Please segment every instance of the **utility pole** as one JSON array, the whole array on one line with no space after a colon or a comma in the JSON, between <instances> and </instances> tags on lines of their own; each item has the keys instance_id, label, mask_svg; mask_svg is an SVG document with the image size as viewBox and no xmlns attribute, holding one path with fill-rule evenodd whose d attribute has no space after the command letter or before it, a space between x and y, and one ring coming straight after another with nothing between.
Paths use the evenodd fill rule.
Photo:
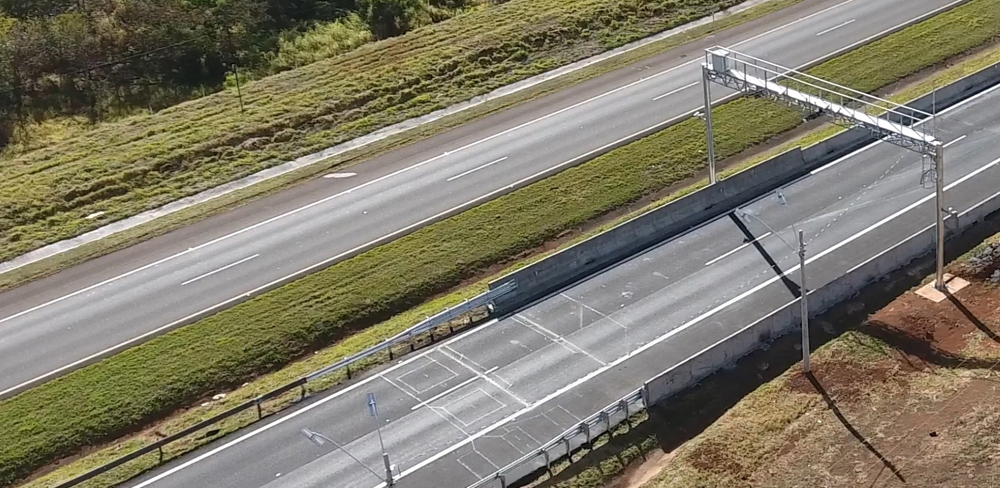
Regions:
<instances>
[{"instance_id":1,"label":"utility pole","mask_svg":"<svg viewBox=\"0 0 1000 488\"><path fill-rule=\"evenodd\" d=\"M717 181L716 171L715 152L713 124L712 118L711 95L708 67L702 66L702 81L704 97L704 115L706 126L707 149L708 155L708 163L710 175L710 184L714 185Z\"/></svg>"},{"instance_id":2,"label":"utility pole","mask_svg":"<svg viewBox=\"0 0 1000 488\"><path fill-rule=\"evenodd\" d=\"M802 352L803 370L806 374L811 372L811 357L809 331L809 309L807 297L806 272L806 246L801 228L798 232L799 249L798 252L800 264L800 295L801 317L801 342Z\"/></svg>"},{"instance_id":3,"label":"utility pole","mask_svg":"<svg viewBox=\"0 0 1000 488\"><path fill-rule=\"evenodd\" d=\"M942 292L946 291L946 286L944 282L944 263L945 257L944 252L945 238L944 215L946 211L943 200L944 190L944 149L943 145L937 145L933 158L935 165L935 184L936 192L935 196L936 220L936 261L935 288Z\"/></svg>"},{"instance_id":4,"label":"utility pole","mask_svg":"<svg viewBox=\"0 0 1000 488\"><path fill-rule=\"evenodd\" d=\"M232 64L233 65L237 91L240 108L242 114L245 114L245 110L241 90L241 83L238 69L239 65L239 55L234 46L231 36L230 22L229 22L227 17L226 25L224 26L227 37L227 42L229 46L230 54L233 61Z\"/></svg>"},{"instance_id":5,"label":"utility pole","mask_svg":"<svg viewBox=\"0 0 1000 488\"><path fill-rule=\"evenodd\" d=\"M388 487L394 487L394 482L391 465L388 454L385 449L381 433L381 426L378 415L377 405L374 393L368 393L368 405L370 412L370 416L374 417L377 429L377 433L381 448L385 471L385 480Z\"/></svg>"}]
</instances>

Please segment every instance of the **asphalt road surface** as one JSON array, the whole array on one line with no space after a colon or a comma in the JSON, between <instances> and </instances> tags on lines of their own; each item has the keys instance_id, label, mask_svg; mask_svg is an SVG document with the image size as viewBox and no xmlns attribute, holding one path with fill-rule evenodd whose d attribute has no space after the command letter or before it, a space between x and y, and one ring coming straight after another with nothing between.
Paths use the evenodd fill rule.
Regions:
<instances>
[{"instance_id":1,"label":"asphalt road surface","mask_svg":"<svg viewBox=\"0 0 1000 488\"><path fill-rule=\"evenodd\" d=\"M777 237L752 218L748 224L726 215L549 297L512 316L477 328L385 369L357 383L261 425L254 426L166 466L132 484L136 487L370 487L380 484L375 475L333 446L315 447L299 431L311 427L333 439L377 474L382 470L379 443L366 407L367 393L375 393L379 403L385 447L404 475L397 486L462 488L514 460L639 386L645 381L751 323L797 300L798 256L780 240L796 243L795 229L806 232L810 287L819 288L848 270L933 224L933 191L920 186L922 162L918 154L880 142L819 169L783 189L787 205L768 195L742 208L780 232ZM944 112L938 119L938 138L948 145L945 205L963 211L998 192L1000 153L995 140L1000 128L1000 86Z\"/></svg>"},{"instance_id":2,"label":"asphalt road surface","mask_svg":"<svg viewBox=\"0 0 1000 488\"><path fill-rule=\"evenodd\" d=\"M331 263L372 241L390 239L469 202L487 199L518 181L560 165L571 165L595 150L702 105L697 59L704 48L719 43L789 66L798 66L951 3L955 0L811 0L724 34L618 71L514 109L481 120L350 169L350 173L330 175L106 257L97 259L0 295L0 398L187 322L195 316L226 307L252 291L302 270ZM717 86L713 94L718 98L728 93Z\"/></svg>"}]
</instances>

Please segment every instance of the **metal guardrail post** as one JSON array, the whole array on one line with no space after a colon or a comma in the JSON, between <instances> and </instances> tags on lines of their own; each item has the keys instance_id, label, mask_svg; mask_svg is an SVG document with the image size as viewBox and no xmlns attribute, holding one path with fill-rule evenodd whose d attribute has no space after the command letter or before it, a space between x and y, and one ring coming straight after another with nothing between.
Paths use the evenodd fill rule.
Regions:
<instances>
[{"instance_id":1,"label":"metal guardrail post","mask_svg":"<svg viewBox=\"0 0 1000 488\"><path fill-rule=\"evenodd\" d=\"M498 478L500 479L501 483L501 488L507 488L506 479L505 475L503 474L498 474Z\"/></svg>"},{"instance_id":2,"label":"metal guardrail post","mask_svg":"<svg viewBox=\"0 0 1000 488\"><path fill-rule=\"evenodd\" d=\"M548 451L543 449L542 451L541 451L545 459L546 470L551 476L551 472L550 457Z\"/></svg>"},{"instance_id":3,"label":"metal guardrail post","mask_svg":"<svg viewBox=\"0 0 1000 488\"><path fill-rule=\"evenodd\" d=\"M589 423L585 422L582 425L583 428L586 436L586 440L588 448L592 449L592 438L591 431Z\"/></svg>"},{"instance_id":4,"label":"metal guardrail post","mask_svg":"<svg viewBox=\"0 0 1000 488\"><path fill-rule=\"evenodd\" d=\"M572 463L570 442L568 438L563 438L563 441L565 445L566 451L566 455L570 462Z\"/></svg>"}]
</instances>

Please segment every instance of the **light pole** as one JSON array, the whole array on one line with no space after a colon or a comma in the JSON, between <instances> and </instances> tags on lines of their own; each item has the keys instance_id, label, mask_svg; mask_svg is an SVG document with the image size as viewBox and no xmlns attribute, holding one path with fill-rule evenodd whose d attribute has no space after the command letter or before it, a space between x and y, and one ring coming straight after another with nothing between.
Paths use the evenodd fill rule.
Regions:
<instances>
[{"instance_id":1,"label":"light pole","mask_svg":"<svg viewBox=\"0 0 1000 488\"><path fill-rule=\"evenodd\" d=\"M708 68L702 65L702 81L704 97L704 112L703 116L706 124L706 132L708 159L708 163L710 175L710 184L714 185L717 181L716 170L714 136L712 115L710 81Z\"/></svg>"},{"instance_id":2,"label":"light pole","mask_svg":"<svg viewBox=\"0 0 1000 488\"><path fill-rule=\"evenodd\" d=\"M373 417L376 424L376 429L382 453L382 458L384 463L385 473L385 481L388 487L394 486L394 482L393 478L392 469L388 454L385 449L381 433L381 427L378 415L377 405L374 393L368 393L368 405L371 417Z\"/></svg>"},{"instance_id":3,"label":"light pole","mask_svg":"<svg viewBox=\"0 0 1000 488\"><path fill-rule=\"evenodd\" d=\"M768 229L777 238L799 256L800 279L801 333L801 341L803 370L806 374L811 372L811 359L809 331L809 312L806 282L806 248L802 230L798 230L797 234L798 238L798 244L797 248L789 243L765 222L756 216L737 209L735 213L740 219L745 221L747 217L751 217ZM778 192L779 199L784 206L785 200L782 194Z\"/></svg>"},{"instance_id":4,"label":"light pole","mask_svg":"<svg viewBox=\"0 0 1000 488\"><path fill-rule=\"evenodd\" d=\"M944 216L945 210L943 202L944 186L944 149L943 145L938 145L935 149L933 158L935 165L935 183L936 191L935 195L936 217L936 261L935 288L942 292L946 291L944 280L944 247L945 239Z\"/></svg>"},{"instance_id":5,"label":"light pole","mask_svg":"<svg viewBox=\"0 0 1000 488\"><path fill-rule=\"evenodd\" d=\"M327 442L331 443L337 448L374 475L378 479L382 480L382 476L370 468L355 457L342 446L338 443L330 438L324 435L304 427L301 431L310 441L319 446L323 446Z\"/></svg>"}]
</instances>

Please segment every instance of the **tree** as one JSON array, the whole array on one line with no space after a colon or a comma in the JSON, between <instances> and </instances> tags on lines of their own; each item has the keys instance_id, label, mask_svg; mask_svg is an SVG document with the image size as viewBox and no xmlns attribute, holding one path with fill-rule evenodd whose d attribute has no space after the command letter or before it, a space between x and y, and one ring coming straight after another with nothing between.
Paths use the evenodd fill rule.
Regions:
<instances>
[{"instance_id":1,"label":"tree","mask_svg":"<svg viewBox=\"0 0 1000 488\"><path fill-rule=\"evenodd\" d=\"M383 39L403 34L414 28L427 23L429 20L425 5L421 0L362 0L360 5L363 16L369 24L374 35L378 38Z\"/></svg>"}]
</instances>

